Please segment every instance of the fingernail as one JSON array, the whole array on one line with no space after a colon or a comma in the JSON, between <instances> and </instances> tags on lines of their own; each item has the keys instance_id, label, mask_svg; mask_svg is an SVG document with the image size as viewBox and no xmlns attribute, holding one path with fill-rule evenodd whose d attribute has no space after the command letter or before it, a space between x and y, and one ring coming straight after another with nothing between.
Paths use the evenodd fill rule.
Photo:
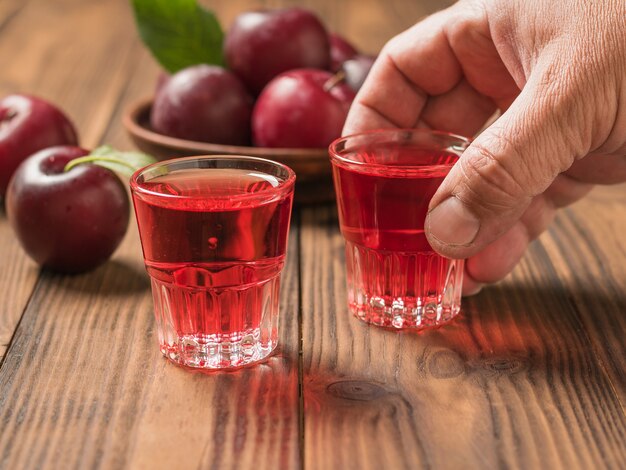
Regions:
<instances>
[{"instance_id":1,"label":"fingernail","mask_svg":"<svg viewBox=\"0 0 626 470\"><path fill-rule=\"evenodd\" d=\"M430 236L435 238L442 243L449 245L466 245L471 243L475 239L480 227L480 222L465 206L460 200L455 197L449 197L432 210L428 215L426 223Z\"/></svg>"}]
</instances>

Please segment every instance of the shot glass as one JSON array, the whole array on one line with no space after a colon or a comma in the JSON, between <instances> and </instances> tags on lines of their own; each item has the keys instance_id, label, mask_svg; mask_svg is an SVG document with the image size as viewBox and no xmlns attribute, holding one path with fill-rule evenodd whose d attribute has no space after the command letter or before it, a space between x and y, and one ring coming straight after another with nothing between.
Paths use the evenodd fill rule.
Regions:
<instances>
[{"instance_id":1,"label":"shot glass","mask_svg":"<svg viewBox=\"0 0 626 470\"><path fill-rule=\"evenodd\" d=\"M424 224L430 200L447 174L469 143L465 138L447 133L422 129L410 130L390 130L371 131L338 139L331 144L329 150L333 171L341 231L345 240L349 309L360 319L379 326L418 329L442 324L456 316L460 310L463 269L464 261L447 259L434 252L425 237Z\"/></svg>"},{"instance_id":2,"label":"shot glass","mask_svg":"<svg viewBox=\"0 0 626 470\"><path fill-rule=\"evenodd\" d=\"M160 350L164 356L181 365L204 369L234 368L262 360L274 350L278 341L279 295L280 276L285 260L295 178L294 172L284 165L268 160L242 156L201 156L158 162L134 173L130 183L146 269L150 275Z\"/></svg>"}]
</instances>

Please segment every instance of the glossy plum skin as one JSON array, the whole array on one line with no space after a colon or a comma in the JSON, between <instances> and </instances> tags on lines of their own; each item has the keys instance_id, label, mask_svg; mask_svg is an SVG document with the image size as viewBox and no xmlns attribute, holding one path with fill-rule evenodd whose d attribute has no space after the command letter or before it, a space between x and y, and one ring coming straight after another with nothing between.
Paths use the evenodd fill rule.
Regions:
<instances>
[{"instance_id":1,"label":"glossy plum skin","mask_svg":"<svg viewBox=\"0 0 626 470\"><path fill-rule=\"evenodd\" d=\"M345 81L353 90L358 92L365 80L376 59L376 57L361 54L357 54L352 58L344 62L341 67L345 74Z\"/></svg>"},{"instance_id":2,"label":"glossy plum skin","mask_svg":"<svg viewBox=\"0 0 626 470\"><path fill-rule=\"evenodd\" d=\"M328 146L332 141L340 136L350 105L355 95L354 91L344 83L338 83L327 91L323 87L333 76L330 72L312 69L299 69L283 73L270 82L260 95L254 108L252 122L254 145L265 147L300 148L323 148Z\"/></svg>"},{"instance_id":3,"label":"glossy plum skin","mask_svg":"<svg viewBox=\"0 0 626 470\"><path fill-rule=\"evenodd\" d=\"M6 199L7 217L23 248L32 259L44 268L63 273L77 273L92 269L106 261L116 249L126 233L129 219L129 200L124 186L118 177L109 170L93 164L81 164L64 173L63 169L70 160L87 154L87 150L72 146L58 146L42 150L28 158L19 166L9 184Z\"/></svg>"},{"instance_id":4,"label":"glossy plum skin","mask_svg":"<svg viewBox=\"0 0 626 470\"><path fill-rule=\"evenodd\" d=\"M311 12L300 8L290 8L281 10L253 11L240 14L234 21L225 38L224 53L229 68L241 78L252 93L258 95L266 84L280 73L297 68L309 68L328 69L330 65L330 51L328 34L319 18Z\"/></svg>"},{"instance_id":5,"label":"glossy plum skin","mask_svg":"<svg viewBox=\"0 0 626 470\"><path fill-rule=\"evenodd\" d=\"M253 103L253 99L237 76L219 66L199 65L184 69L162 81L156 94L151 113L151 126L155 131L165 135L190 140L232 145L247 145L250 141L250 121Z\"/></svg>"},{"instance_id":6,"label":"glossy plum skin","mask_svg":"<svg viewBox=\"0 0 626 470\"><path fill-rule=\"evenodd\" d=\"M341 69L343 62L352 58L358 54L357 49L344 38L336 33L330 33L329 38L330 44L331 70L335 72Z\"/></svg>"},{"instance_id":7,"label":"glossy plum skin","mask_svg":"<svg viewBox=\"0 0 626 470\"><path fill-rule=\"evenodd\" d=\"M4 196L10 179L16 169L24 159L41 149L57 145L77 145L78 141L77 134L74 127L67 117L57 108L51 104L39 98L33 96L13 94L0 99L0 196Z\"/></svg>"}]
</instances>

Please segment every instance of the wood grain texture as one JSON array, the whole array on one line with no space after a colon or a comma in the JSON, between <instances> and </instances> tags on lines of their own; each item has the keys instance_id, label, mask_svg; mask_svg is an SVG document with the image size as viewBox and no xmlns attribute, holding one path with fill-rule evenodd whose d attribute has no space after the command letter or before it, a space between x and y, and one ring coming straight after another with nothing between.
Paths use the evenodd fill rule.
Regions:
<instances>
[{"instance_id":1,"label":"wood grain texture","mask_svg":"<svg viewBox=\"0 0 626 470\"><path fill-rule=\"evenodd\" d=\"M94 2L85 2L81 0L30 0L20 9L18 14L0 34L0 59L2 64L11 64L2 69L0 84L0 95L12 92L21 92L35 94L59 104L77 125L82 146L91 147L99 143L129 72L134 56L141 47L135 32L128 2L121 0Z\"/></svg>"},{"instance_id":2,"label":"wood grain texture","mask_svg":"<svg viewBox=\"0 0 626 470\"><path fill-rule=\"evenodd\" d=\"M38 270L35 264L26 257L15 238L3 212L0 216L0 257L3 261L0 270L0 296L3 300L0 307L0 366L1 366L4 354L11 341L16 327L37 281Z\"/></svg>"},{"instance_id":3,"label":"wood grain texture","mask_svg":"<svg viewBox=\"0 0 626 470\"><path fill-rule=\"evenodd\" d=\"M303 320L304 456L306 468L556 468L623 468L626 464L626 418L618 396L624 392L623 384L612 382L595 350L604 347L584 325L595 321L595 312L574 307L571 298L581 294L578 286L557 274L544 240L534 243L519 267L505 281L464 302L462 316L451 325L421 334L401 333L370 327L351 317L347 311L343 243L338 231L334 208L316 208L303 212L301 248ZM545 238L553 238L578 211L572 208ZM624 301L614 282L604 303ZM589 272L600 269L598 260L588 256L585 260ZM616 316L624 312L606 310L607 322L617 321ZM562 247L575 256L576 241ZM624 367L623 355L614 358L615 368ZM624 344L614 342L618 353ZM617 281L624 283L623 272Z\"/></svg>"},{"instance_id":4,"label":"wood grain texture","mask_svg":"<svg viewBox=\"0 0 626 470\"><path fill-rule=\"evenodd\" d=\"M0 5L0 34L7 28L8 28L12 21L18 16L21 11L26 5L27 1L11 0L4 0Z\"/></svg>"},{"instance_id":5,"label":"wood grain texture","mask_svg":"<svg viewBox=\"0 0 626 470\"><path fill-rule=\"evenodd\" d=\"M601 363L611 378L624 410L626 406L626 342L623 337L626 330L626 184L612 187L596 187L589 196L576 204L574 208L565 210L559 214L558 222L544 241L556 274L570 288L569 299L583 328L588 331L594 342L594 349Z\"/></svg>"}]
</instances>

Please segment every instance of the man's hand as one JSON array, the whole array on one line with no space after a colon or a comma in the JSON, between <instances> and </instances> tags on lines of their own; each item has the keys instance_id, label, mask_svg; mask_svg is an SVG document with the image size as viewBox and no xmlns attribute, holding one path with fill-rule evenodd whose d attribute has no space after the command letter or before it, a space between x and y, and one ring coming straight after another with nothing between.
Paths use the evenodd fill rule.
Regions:
<instances>
[{"instance_id":1,"label":"man's hand","mask_svg":"<svg viewBox=\"0 0 626 470\"><path fill-rule=\"evenodd\" d=\"M626 2L622 0L467 0L431 16L396 37L385 46L353 104L344 129L344 135L375 128L396 127L404 128L427 127L469 136L476 134L497 109L503 114L473 141L432 199L426 225L428 240L436 251L448 257L467 258L464 294L476 293L483 284L498 281L513 269L531 241L547 228L557 209L582 198L595 183L606 184L626 181Z\"/></svg>"}]
</instances>

